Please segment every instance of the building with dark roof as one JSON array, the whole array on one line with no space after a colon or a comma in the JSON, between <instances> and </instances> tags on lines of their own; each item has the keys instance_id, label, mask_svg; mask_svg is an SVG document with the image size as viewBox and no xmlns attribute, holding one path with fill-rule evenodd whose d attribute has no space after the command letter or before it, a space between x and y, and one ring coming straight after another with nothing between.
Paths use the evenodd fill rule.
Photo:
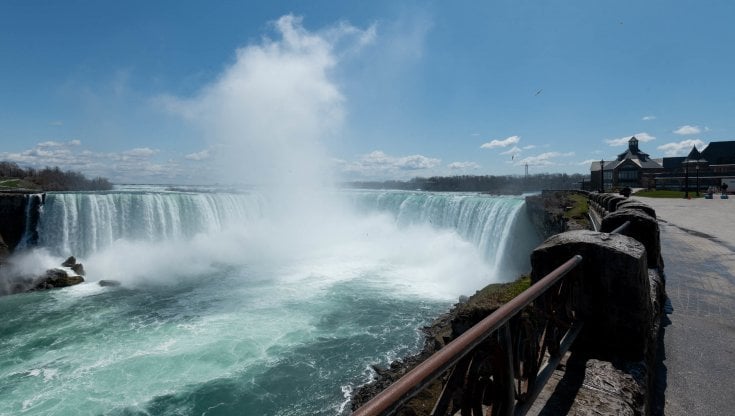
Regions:
<instances>
[{"instance_id":1,"label":"building with dark roof","mask_svg":"<svg viewBox=\"0 0 735 416\"><path fill-rule=\"evenodd\" d=\"M723 141L719 142L711 142L701 153L694 145L687 157L672 157L663 159L664 171L655 177L655 189L668 189L687 190L691 192L698 192L713 187L719 188L723 183L727 183L731 192L735 186L735 141Z\"/></svg>"},{"instance_id":2,"label":"building with dark roof","mask_svg":"<svg viewBox=\"0 0 735 416\"><path fill-rule=\"evenodd\" d=\"M628 142L628 149L617 156L616 160L608 161L592 162L590 167L591 175L591 189L603 189L607 190L628 187L653 187L653 179L656 174L663 172L664 168L658 161L651 159L649 155L638 148L639 141L634 135Z\"/></svg>"},{"instance_id":3,"label":"building with dark roof","mask_svg":"<svg viewBox=\"0 0 735 416\"><path fill-rule=\"evenodd\" d=\"M590 168L590 190L609 190L627 187L685 190L696 192L713 187L719 188L723 183L729 184L728 191L735 191L735 141L712 142L701 152L694 146L686 157L666 157L659 159L653 159L638 147L639 142L635 136L628 140L628 149L617 156L615 160L607 161L603 160L592 162Z\"/></svg>"}]
</instances>

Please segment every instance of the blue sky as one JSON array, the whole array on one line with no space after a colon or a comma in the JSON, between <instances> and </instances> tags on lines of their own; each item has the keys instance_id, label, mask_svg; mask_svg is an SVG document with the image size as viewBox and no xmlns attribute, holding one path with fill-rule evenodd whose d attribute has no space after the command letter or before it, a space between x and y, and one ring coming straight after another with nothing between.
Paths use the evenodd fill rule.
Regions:
<instances>
[{"instance_id":1,"label":"blue sky","mask_svg":"<svg viewBox=\"0 0 735 416\"><path fill-rule=\"evenodd\" d=\"M735 140L735 25L735 3L728 1L459 1L451 2L341 1L203 2L183 1L7 1L0 2L0 158L28 166L55 165L128 183L192 183L236 181L252 183L330 175L339 179L406 179L416 176L468 174L523 174L526 163L530 172L588 172L590 160L610 159L624 150L628 137L637 135L641 149L656 157L683 155L696 143L700 149L711 141Z\"/></svg>"}]
</instances>

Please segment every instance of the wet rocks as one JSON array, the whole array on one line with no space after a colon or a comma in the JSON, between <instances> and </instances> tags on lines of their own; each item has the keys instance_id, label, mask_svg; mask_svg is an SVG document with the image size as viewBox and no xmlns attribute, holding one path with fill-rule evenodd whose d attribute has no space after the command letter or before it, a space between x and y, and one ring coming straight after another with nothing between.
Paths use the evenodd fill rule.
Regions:
<instances>
[{"instance_id":1,"label":"wet rocks","mask_svg":"<svg viewBox=\"0 0 735 416\"><path fill-rule=\"evenodd\" d=\"M44 275L34 281L33 285L30 291L44 290L72 286L84 282L84 269L82 264L77 262L74 256L71 256L62 263L60 268L56 268L47 270Z\"/></svg>"},{"instance_id":2,"label":"wet rocks","mask_svg":"<svg viewBox=\"0 0 735 416\"><path fill-rule=\"evenodd\" d=\"M65 269L57 268L47 270L44 276L37 281L31 291L42 290L72 286L84 282L84 278L77 274L69 274Z\"/></svg>"}]
</instances>

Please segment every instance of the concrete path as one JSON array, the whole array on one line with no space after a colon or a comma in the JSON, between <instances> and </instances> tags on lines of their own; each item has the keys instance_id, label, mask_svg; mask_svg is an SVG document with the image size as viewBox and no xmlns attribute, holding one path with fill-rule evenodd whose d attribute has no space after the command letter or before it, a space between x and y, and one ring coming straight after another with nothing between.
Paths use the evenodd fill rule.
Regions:
<instances>
[{"instance_id":1,"label":"concrete path","mask_svg":"<svg viewBox=\"0 0 735 416\"><path fill-rule=\"evenodd\" d=\"M661 382L658 388L658 402L655 415L735 415L735 197L727 200L634 198L651 205L656 211L661 231L662 254L665 264L666 288L669 299L668 313L663 322L664 337L659 348L663 355L658 371Z\"/></svg>"}]
</instances>

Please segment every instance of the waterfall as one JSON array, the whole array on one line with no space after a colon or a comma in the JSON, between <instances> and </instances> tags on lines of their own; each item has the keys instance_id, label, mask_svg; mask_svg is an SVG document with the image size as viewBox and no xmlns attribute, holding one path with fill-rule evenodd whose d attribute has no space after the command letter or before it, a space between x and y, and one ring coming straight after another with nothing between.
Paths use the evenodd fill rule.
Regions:
<instances>
[{"instance_id":1,"label":"waterfall","mask_svg":"<svg viewBox=\"0 0 735 416\"><path fill-rule=\"evenodd\" d=\"M361 210L377 210L391 213L395 217L398 224L404 226L421 223L437 227L454 229L462 238L478 247L488 264L493 265L496 273L507 267L514 272L522 271L528 264L528 254L539 242L539 238L525 216L525 198L517 196L493 196L471 193L443 193L392 191L353 191L353 201ZM508 247L513 248L515 253L522 253L521 257L507 252Z\"/></svg>"},{"instance_id":2,"label":"waterfall","mask_svg":"<svg viewBox=\"0 0 735 416\"><path fill-rule=\"evenodd\" d=\"M7 298L0 302L0 332L5 342L0 349L0 386L9 386L0 397L0 407L16 414L76 414L82 409L89 414L204 414L215 408L219 414L342 414L349 391L371 379L374 368L419 351L425 335L419 330L463 295L469 295L485 285L516 278L530 252L521 246L533 241L523 198L454 193L349 190L288 193L284 203L283 192L170 189L159 187L128 188L107 192L48 193L39 219L39 247L16 257L18 268L46 270L72 254L85 263L85 283L67 288ZM121 287L99 286L99 280L118 280ZM133 377L135 382L120 384L120 378Z\"/></svg>"},{"instance_id":3,"label":"waterfall","mask_svg":"<svg viewBox=\"0 0 735 416\"><path fill-rule=\"evenodd\" d=\"M106 247L120 239L136 241L155 241L191 237L198 233L208 233L220 231L230 223L251 221L262 216L264 212L265 200L261 195L253 193L220 193L160 192L55 193L48 194L39 226L39 244L50 249L58 254L84 256Z\"/></svg>"},{"instance_id":4,"label":"waterfall","mask_svg":"<svg viewBox=\"0 0 735 416\"><path fill-rule=\"evenodd\" d=\"M107 247L118 240L154 242L190 238L200 233L216 233L227 229L229 225L249 224L272 215L272 208L277 205L263 194L253 191L240 193L230 192L164 191L160 189L141 189L98 193L48 193L38 227L40 245L61 256L85 256ZM379 213L390 215L398 227L425 226L452 230L477 248L495 275L513 278L528 265L527 254L538 241L523 214L526 201L520 197L494 196L476 194L385 191L345 190L336 193L337 200L347 200L352 210L363 216ZM519 257L507 252L509 247L516 253L524 253ZM323 221L331 215L324 215ZM292 226L299 227L298 221Z\"/></svg>"}]
</instances>

